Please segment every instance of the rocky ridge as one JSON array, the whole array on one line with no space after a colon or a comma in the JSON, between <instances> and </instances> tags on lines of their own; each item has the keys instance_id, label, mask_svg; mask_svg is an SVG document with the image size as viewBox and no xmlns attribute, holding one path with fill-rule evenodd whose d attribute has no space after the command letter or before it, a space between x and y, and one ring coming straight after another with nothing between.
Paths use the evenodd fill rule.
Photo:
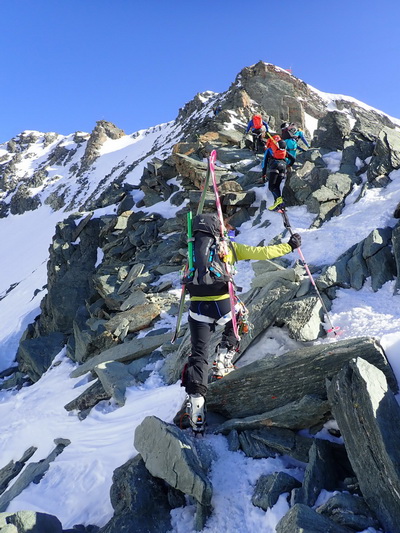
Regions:
<instances>
[{"instance_id":1,"label":"rocky ridge","mask_svg":"<svg viewBox=\"0 0 400 533\"><path fill-rule=\"evenodd\" d=\"M204 158L214 148L218 153L217 176L224 210L235 228L250 220L256 228L265 205L257 206L255 193L260 176L259 161L241 142L244 127L254 110L269 116L272 129L289 117L307 131L308 116L318 121L311 150L299 155L295 173L286 183L284 193L289 205L305 205L314 216L314 228L339 215L349 194L360 184L360 198L368 188L385 187L391 182L390 174L400 168L400 139L396 126L386 116L345 100L336 101L337 111L328 111L322 96L280 68L261 62L242 71L226 93L198 95L181 109L175 122L144 133L155 140L138 160L120 159L93 188L90 181L101 161L103 144L124 139L123 131L101 120L90 135L78 133L66 139L58 135L26 132L8 143L0 162L0 217L36 209L41 203L37 187L48 193L45 201L55 209L77 210L58 224L50 249L47 291L41 305L41 313L23 334L16 358L19 367L3 372L1 389L26 386L40 379L64 345L71 360L80 364L71 377L90 373L92 386L64 408L77 412L82 421L98 402L111 398L123 406L126 388L147 378L150 372L142 369L150 362L163 361L161 372L166 383L176 383L190 349L189 335L184 326L176 347L170 344L171 332L157 324L162 312L174 316L178 308L169 274L177 274L185 260L186 237L183 231L187 209L196 207L206 169ZM229 448L254 458L287 455L304 464L304 479L301 484L291 476L274 476L258 481L252 503L264 509L273 506L279 494L288 492L291 509L276 527L280 533L302 530L344 532L380 527L393 533L398 532L399 459L394 444L399 438L393 428L400 415L394 396L399 387L378 341L367 338L312 346L313 342L323 336L322 308L300 265L291 268L282 260L254 263L252 289L241 297L249 309L254 335L243 339L242 350L272 325L284 327L299 346L297 350L251 363L209 387L208 409L219 416L213 430L228 438ZM195 441L185 431L150 416L144 420L135 433L135 447L141 454L116 471L111 496L115 515L100 533L118 533L128 527L137 531L167 531L170 509L185 504L184 494L197 501L196 528L202 530L212 510L212 487L208 475L213 453L208 444ZM328 309L338 287L360 289L369 277L375 291L399 272L398 226L379 228L317 274L317 283ZM22 477L21 467L29 462L33 450L27 442L27 452L19 462L0 469L1 504L3 512L14 495L13 487L41 481L34 467ZM10 514L0 512L0 531L27 531L31 515ZM336 419L343 442L335 444L313 437L332 418ZM168 219L147 209L162 201L179 208L175 219ZM340 491L335 500L316 509L312 508L321 489ZM156 499L161 516L144 524L142 509ZM329 170L325 157L334 150L341 154L337 172ZM22 173L21 160L43 157L30 173ZM116 214L96 216L94 209L116 204ZM370 444L360 459L358 443L367 433ZM254 390L264 389L264 403L253 405ZM142 172L138 185L130 184L129 175L136 170ZM51 516L39 518L50 523L53 531L62 531ZM219 101L223 109L215 118L210 110ZM218 330L212 338L210 355L218 341ZM380 476L379 490L368 480ZM206 208L213 206L213 194L206 198ZM103 259L97 264L97 249L102 249ZM59 454L68 443L56 443ZM81 190L74 192L71 183L77 181ZM285 375L297 376L289 385ZM80 531L98 531L94 525ZM42 468L55 458L53 453ZM49 166L57 166L56 176Z\"/></svg>"}]
</instances>

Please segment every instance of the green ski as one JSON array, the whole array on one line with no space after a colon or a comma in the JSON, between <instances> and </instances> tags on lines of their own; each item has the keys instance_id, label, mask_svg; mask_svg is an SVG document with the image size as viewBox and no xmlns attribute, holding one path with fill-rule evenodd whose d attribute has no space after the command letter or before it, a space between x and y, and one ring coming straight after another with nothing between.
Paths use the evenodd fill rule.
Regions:
<instances>
[{"instance_id":1,"label":"green ski","mask_svg":"<svg viewBox=\"0 0 400 533\"><path fill-rule=\"evenodd\" d=\"M188 264L185 269L184 275L185 277L188 271L193 268L193 248L192 225L192 211L187 212L187 231L188 253ZM186 289L185 283L183 283L181 289L181 294L179 307L176 325L174 334L171 340L172 345L175 342L178 336L185 305Z\"/></svg>"}]
</instances>

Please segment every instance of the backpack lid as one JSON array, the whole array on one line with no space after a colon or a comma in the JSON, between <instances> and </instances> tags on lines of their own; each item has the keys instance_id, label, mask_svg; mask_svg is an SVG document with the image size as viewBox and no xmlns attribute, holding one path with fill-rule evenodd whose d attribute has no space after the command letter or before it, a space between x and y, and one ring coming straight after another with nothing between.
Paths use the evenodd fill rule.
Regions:
<instances>
[{"instance_id":1,"label":"backpack lid","mask_svg":"<svg viewBox=\"0 0 400 533\"><path fill-rule=\"evenodd\" d=\"M210 234L214 236L221 236L221 231L220 222L217 213L204 213L195 216L193 220L193 234L196 232L202 232Z\"/></svg>"}]
</instances>

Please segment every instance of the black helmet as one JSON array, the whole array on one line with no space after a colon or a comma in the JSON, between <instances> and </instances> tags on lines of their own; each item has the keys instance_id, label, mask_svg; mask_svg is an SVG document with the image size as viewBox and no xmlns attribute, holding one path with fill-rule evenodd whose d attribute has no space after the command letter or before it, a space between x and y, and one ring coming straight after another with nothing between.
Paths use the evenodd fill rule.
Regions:
<instances>
[{"instance_id":1,"label":"black helmet","mask_svg":"<svg viewBox=\"0 0 400 533\"><path fill-rule=\"evenodd\" d=\"M285 141L284 140L280 140L278 143L279 148L282 149L286 149L286 145L287 146Z\"/></svg>"},{"instance_id":2,"label":"black helmet","mask_svg":"<svg viewBox=\"0 0 400 533\"><path fill-rule=\"evenodd\" d=\"M283 129L287 128L289 124L286 122L285 122L281 124L281 129Z\"/></svg>"}]
</instances>

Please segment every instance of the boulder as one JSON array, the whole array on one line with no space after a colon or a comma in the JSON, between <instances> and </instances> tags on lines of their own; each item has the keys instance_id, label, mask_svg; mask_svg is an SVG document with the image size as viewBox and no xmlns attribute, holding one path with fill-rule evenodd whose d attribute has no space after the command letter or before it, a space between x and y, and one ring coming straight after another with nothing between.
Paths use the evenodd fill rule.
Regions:
<instances>
[{"instance_id":1,"label":"boulder","mask_svg":"<svg viewBox=\"0 0 400 533\"><path fill-rule=\"evenodd\" d=\"M282 493L290 493L295 488L300 486L301 484L298 480L286 473L281 471L270 475L263 475L258 479L253 493L252 500L253 505L261 508L265 511L273 507Z\"/></svg>"},{"instance_id":2,"label":"boulder","mask_svg":"<svg viewBox=\"0 0 400 533\"><path fill-rule=\"evenodd\" d=\"M0 469L0 494L2 494L6 489L11 480L15 478L20 472L24 468L25 464L33 455L37 449L36 447L32 446L26 450L21 459L15 462L11 461L4 467Z\"/></svg>"},{"instance_id":3,"label":"boulder","mask_svg":"<svg viewBox=\"0 0 400 533\"><path fill-rule=\"evenodd\" d=\"M207 450L198 453L192 440L181 430L174 425L168 424L153 416L149 416L136 428L134 440L135 448L141 453L147 469L154 477L164 479L169 485L185 494L193 497L197 502L197 509L195 521L197 531L203 529L205 522L211 511L211 499L213 491L212 485L205 473L205 464L203 455L207 457Z\"/></svg>"},{"instance_id":4,"label":"boulder","mask_svg":"<svg viewBox=\"0 0 400 533\"><path fill-rule=\"evenodd\" d=\"M361 356L350 360L333 378L328 388L328 397L332 407L332 411L343 437L350 462L358 479L362 494L368 505L372 509L384 528L394 533L400 533L400 508L399 504L400 484L400 408L383 372L373 364Z\"/></svg>"},{"instance_id":5,"label":"boulder","mask_svg":"<svg viewBox=\"0 0 400 533\"><path fill-rule=\"evenodd\" d=\"M19 511L15 513L0 513L0 531L7 533L63 533L62 525L58 518L52 515L34 511Z\"/></svg>"},{"instance_id":6,"label":"boulder","mask_svg":"<svg viewBox=\"0 0 400 533\"><path fill-rule=\"evenodd\" d=\"M120 533L124 531L135 531L135 533L164 533L171 528L171 507L169 493L171 489L160 479L152 476L148 471L141 456L137 456L115 470L113 474L113 482L110 492L111 502L114 509L114 515L106 525L100 529L99 533ZM183 495L180 504L185 505Z\"/></svg>"},{"instance_id":7,"label":"boulder","mask_svg":"<svg viewBox=\"0 0 400 533\"><path fill-rule=\"evenodd\" d=\"M304 504L296 504L290 509L278 523L276 527L276 533L354 533L354 530L339 525L320 514Z\"/></svg>"},{"instance_id":8,"label":"boulder","mask_svg":"<svg viewBox=\"0 0 400 533\"><path fill-rule=\"evenodd\" d=\"M49 468L50 464L71 442L67 439L55 439L56 446L47 458L43 459L36 463L32 462L28 464L18 478L9 489L4 492L0 497L0 513L5 511L12 500L17 496L32 483L39 483L39 482ZM38 530L38 533L42 533L42 530Z\"/></svg>"},{"instance_id":9,"label":"boulder","mask_svg":"<svg viewBox=\"0 0 400 533\"><path fill-rule=\"evenodd\" d=\"M315 439L309 451L309 458L305 473L303 482L301 487L294 490L292 496L292 504L301 503L312 507L315 503L322 489L329 491L337 490L340 486L340 482L353 474L347 459L346 453L343 446L325 440Z\"/></svg>"},{"instance_id":10,"label":"boulder","mask_svg":"<svg viewBox=\"0 0 400 533\"><path fill-rule=\"evenodd\" d=\"M321 424L325 422L330 411L329 402L325 399L320 398L314 395L305 395L297 401L292 402L267 412L242 418L235 418L226 421L217 428L216 432L226 434L234 430L240 431L258 429L262 427L275 427L292 429L296 430L313 427Z\"/></svg>"},{"instance_id":11,"label":"boulder","mask_svg":"<svg viewBox=\"0 0 400 533\"><path fill-rule=\"evenodd\" d=\"M72 377L78 377L85 374L93 369L100 364L105 362L112 361L129 362L140 358L151 353L164 343L171 339L171 333L166 333L160 335L148 336L126 342L104 351L88 360L84 363L73 370L70 375Z\"/></svg>"},{"instance_id":12,"label":"boulder","mask_svg":"<svg viewBox=\"0 0 400 533\"><path fill-rule=\"evenodd\" d=\"M208 410L218 412L229 418L240 418L258 414L278 408L290 402L297 401L305 395L316 395L322 398L326 397L325 386L325 379L335 375L345 363L360 355L384 371L394 392L398 390L397 381L387 361L383 350L377 341L371 338L355 338L329 344L312 346L288 352L278 356L272 356L256 361L229 374L223 379L211 384L208 389L207 400ZM258 394L253 394L256 389Z\"/></svg>"},{"instance_id":13,"label":"boulder","mask_svg":"<svg viewBox=\"0 0 400 533\"><path fill-rule=\"evenodd\" d=\"M38 381L43 374L50 368L53 360L65 345L65 336L61 333L54 332L48 335L32 339L25 339L20 342L17 354L17 359L21 372L27 373L33 382Z\"/></svg>"},{"instance_id":14,"label":"boulder","mask_svg":"<svg viewBox=\"0 0 400 533\"><path fill-rule=\"evenodd\" d=\"M181 430L172 424L168 424L153 416L147 416L135 430L134 445L142 456L148 471L154 476L165 480L168 484L186 494L192 496L200 503L207 506L211 505L212 486L205 474L204 468L192 440Z\"/></svg>"},{"instance_id":15,"label":"boulder","mask_svg":"<svg viewBox=\"0 0 400 533\"><path fill-rule=\"evenodd\" d=\"M325 503L316 509L318 513L332 520L338 524L352 529L356 531L361 531L370 528L378 529L380 525L376 519L371 515L371 511L365 501L362 497L346 493L336 493Z\"/></svg>"}]
</instances>

